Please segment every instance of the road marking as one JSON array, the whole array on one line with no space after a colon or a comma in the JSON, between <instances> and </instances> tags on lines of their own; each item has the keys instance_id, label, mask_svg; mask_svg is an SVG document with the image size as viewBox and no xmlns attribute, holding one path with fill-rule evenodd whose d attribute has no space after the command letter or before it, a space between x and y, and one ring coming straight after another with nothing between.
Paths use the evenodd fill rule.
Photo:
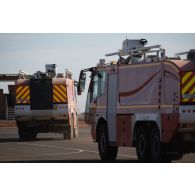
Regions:
<instances>
[{"instance_id":1,"label":"road marking","mask_svg":"<svg viewBox=\"0 0 195 195\"><path fill-rule=\"evenodd\" d=\"M129 155L122 155L118 154L117 156L124 157L137 158L137 156ZM83 152L88 152L95 153L99 154L99 152L95 151L83 150Z\"/></svg>"},{"instance_id":2,"label":"road marking","mask_svg":"<svg viewBox=\"0 0 195 195\"><path fill-rule=\"evenodd\" d=\"M118 155L116 156L127 157L136 158L137 160L137 156L129 155Z\"/></svg>"},{"instance_id":3,"label":"road marking","mask_svg":"<svg viewBox=\"0 0 195 195\"><path fill-rule=\"evenodd\" d=\"M20 157L18 158L23 157L27 157L42 156L50 156L65 155L74 154L78 153L82 153L84 151L80 150L76 152L59 153L50 153L36 154L32 154L18 155L14 155L16 156L12 155L11 156L1 155L1 157L5 156L3 157L9 157L7 158L12 157Z\"/></svg>"},{"instance_id":4,"label":"road marking","mask_svg":"<svg viewBox=\"0 0 195 195\"><path fill-rule=\"evenodd\" d=\"M49 148L64 149L74 150L78 151L76 153L86 152L99 154L99 152L95 151L82 149L74 148L70 148L57 146L51 145L35 144L16 142L7 142L9 143L13 143L21 145L27 145L32 146L45 147ZM137 158L137 156L131 155L122 155L118 154L120 155L116 155L122 157Z\"/></svg>"},{"instance_id":5,"label":"road marking","mask_svg":"<svg viewBox=\"0 0 195 195\"><path fill-rule=\"evenodd\" d=\"M83 150L81 149L71 148L67 148L63 147L50 145L36 144L29 143L15 142L10 142L8 143L13 143L21 145L25 145L34 146L43 147L54 148L59 149L63 149L78 150Z\"/></svg>"},{"instance_id":6,"label":"road marking","mask_svg":"<svg viewBox=\"0 0 195 195\"><path fill-rule=\"evenodd\" d=\"M7 144L11 143L9 142L5 142L7 143L2 142L1 144L0 142L0 145Z\"/></svg>"}]
</instances>

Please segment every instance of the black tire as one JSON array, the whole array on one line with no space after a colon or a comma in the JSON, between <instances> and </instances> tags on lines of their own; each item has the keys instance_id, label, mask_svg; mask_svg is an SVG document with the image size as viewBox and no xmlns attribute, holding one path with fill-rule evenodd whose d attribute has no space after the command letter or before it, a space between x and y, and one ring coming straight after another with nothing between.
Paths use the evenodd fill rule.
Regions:
<instances>
[{"instance_id":1,"label":"black tire","mask_svg":"<svg viewBox=\"0 0 195 195\"><path fill-rule=\"evenodd\" d=\"M20 140L24 141L29 140L35 140L37 135L36 131L35 131L32 129L28 129L23 127L22 129L21 126L18 130L18 132Z\"/></svg>"},{"instance_id":2,"label":"black tire","mask_svg":"<svg viewBox=\"0 0 195 195\"><path fill-rule=\"evenodd\" d=\"M22 142L23 141L27 138L27 136L22 129L18 129L18 132L19 138Z\"/></svg>"},{"instance_id":3,"label":"black tire","mask_svg":"<svg viewBox=\"0 0 195 195\"><path fill-rule=\"evenodd\" d=\"M98 147L99 153L101 160L106 161L112 161L116 159L118 151L118 147L114 146L109 146L108 139L107 127L106 123L102 123L101 125L100 123L99 130L98 143Z\"/></svg>"},{"instance_id":4,"label":"black tire","mask_svg":"<svg viewBox=\"0 0 195 195\"><path fill-rule=\"evenodd\" d=\"M150 160L150 155L149 151L150 149L150 145L149 141L150 135L149 131L148 131L145 129L140 129L140 131L139 129L137 133L136 144L136 151L138 159L141 162L149 162Z\"/></svg>"},{"instance_id":5,"label":"black tire","mask_svg":"<svg viewBox=\"0 0 195 195\"><path fill-rule=\"evenodd\" d=\"M67 137L67 133L63 132L63 138L65 141Z\"/></svg>"},{"instance_id":6,"label":"black tire","mask_svg":"<svg viewBox=\"0 0 195 195\"><path fill-rule=\"evenodd\" d=\"M35 140L37 136L37 132L32 129L29 133L29 140Z\"/></svg>"},{"instance_id":7,"label":"black tire","mask_svg":"<svg viewBox=\"0 0 195 195\"><path fill-rule=\"evenodd\" d=\"M164 146L161 142L160 137L160 133L158 127L155 126L152 130L151 132L150 141L150 154L151 162L169 162L169 161L166 155Z\"/></svg>"}]
</instances>

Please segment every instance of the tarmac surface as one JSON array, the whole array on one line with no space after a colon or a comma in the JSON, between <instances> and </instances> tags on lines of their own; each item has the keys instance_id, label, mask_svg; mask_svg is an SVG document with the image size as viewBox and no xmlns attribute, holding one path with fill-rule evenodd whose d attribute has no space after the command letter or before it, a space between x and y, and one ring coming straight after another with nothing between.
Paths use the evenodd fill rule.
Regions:
<instances>
[{"instance_id":1,"label":"tarmac surface","mask_svg":"<svg viewBox=\"0 0 195 195\"><path fill-rule=\"evenodd\" d=\"M75 139L71 140L64 140L62 134L46 133L48 134L38 134L37 140L31 141L21 141L19 140L16 127L0 127L0 162L39 162L37 163L46 162L51 162L49 163L58 162L69 162L90 163L94 163L101 162L98 152L97 143L92 142L90 133L90 129L87 127L80 128L79 137ZM118 163L123 162L130 163L134 163L138 162L135 149L133 148L119 148L118 156L116 161L112 161ZM187 154L180 160L174 162L195 162L195 154Z\"/></svg>"}]
</instances>

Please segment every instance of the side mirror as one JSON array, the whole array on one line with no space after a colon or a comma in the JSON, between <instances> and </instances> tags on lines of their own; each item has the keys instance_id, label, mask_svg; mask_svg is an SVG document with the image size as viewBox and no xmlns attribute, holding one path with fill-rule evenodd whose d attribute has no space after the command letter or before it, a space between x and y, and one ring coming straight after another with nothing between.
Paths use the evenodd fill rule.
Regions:
<instances>
[{"instance_id":1,"label":"side mirror","mask_svg":"<svg viewBox=\"0 0 195 195\"><path fill-rule=\"evenodd\" d=\"M86 77L86 73L82 71L80 73L78 85L77 90L78 95L81 95L82 92L84 92L85 88Z\"/></svg>"}]
</instances>

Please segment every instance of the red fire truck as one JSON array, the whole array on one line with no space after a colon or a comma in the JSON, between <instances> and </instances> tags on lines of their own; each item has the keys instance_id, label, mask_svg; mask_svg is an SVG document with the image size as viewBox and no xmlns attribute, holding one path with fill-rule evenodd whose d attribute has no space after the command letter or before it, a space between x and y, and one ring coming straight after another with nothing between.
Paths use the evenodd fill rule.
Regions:
<instances>
[{"instance_id":1,"label":"red fire truck","mask_svg":"<svg viewBox=\"0 0 195 195\"><path fill-rule=\"evenodd\" d=\"M105 63L103 59L95 66L81 71L78 86L78 93L81 94L85 89L86 72L90 72L90 81L87 98L85 114L85 121L91 125L91 134L94 141L98 142L99 153L102 160L113 160L117 158L118 147L136 147L137 156L139 161L146 162L158 162L169 161L181 158L184 153L195 151L195 55L195 50L191 50L187 52L181 53L177 56L172 58L166 57L165 50L160 45L146 46L147 40L143 39L139 40L127 40L123 41L123 48L117 52L106 54L106 56L119 55L118 62ZM179 58L182 54L187 54L187 59Z\"/></svg>"},{"instance_id":2,"label":"red fire truck","mask_svg":"<svg viewBox=\"0 0 195 195\"><path fill-rule=\"evenodd\" d=\"M74 138L78 136L78 121L76 93L75 86L75 82L72 78L72 73L67 70L65 74L61 73L56 73L56 64L47 64L46 67L46 72L42 72L38 71L33 75L29 75L24 72L20 71L19 78L16 82L16 90L15 95L16 99L15 112L19 135L20 139L31 139L35 138L38 133L43 132L53 132L62 133L65 139L70 139Z\"/></svg>"}]
</instances>

